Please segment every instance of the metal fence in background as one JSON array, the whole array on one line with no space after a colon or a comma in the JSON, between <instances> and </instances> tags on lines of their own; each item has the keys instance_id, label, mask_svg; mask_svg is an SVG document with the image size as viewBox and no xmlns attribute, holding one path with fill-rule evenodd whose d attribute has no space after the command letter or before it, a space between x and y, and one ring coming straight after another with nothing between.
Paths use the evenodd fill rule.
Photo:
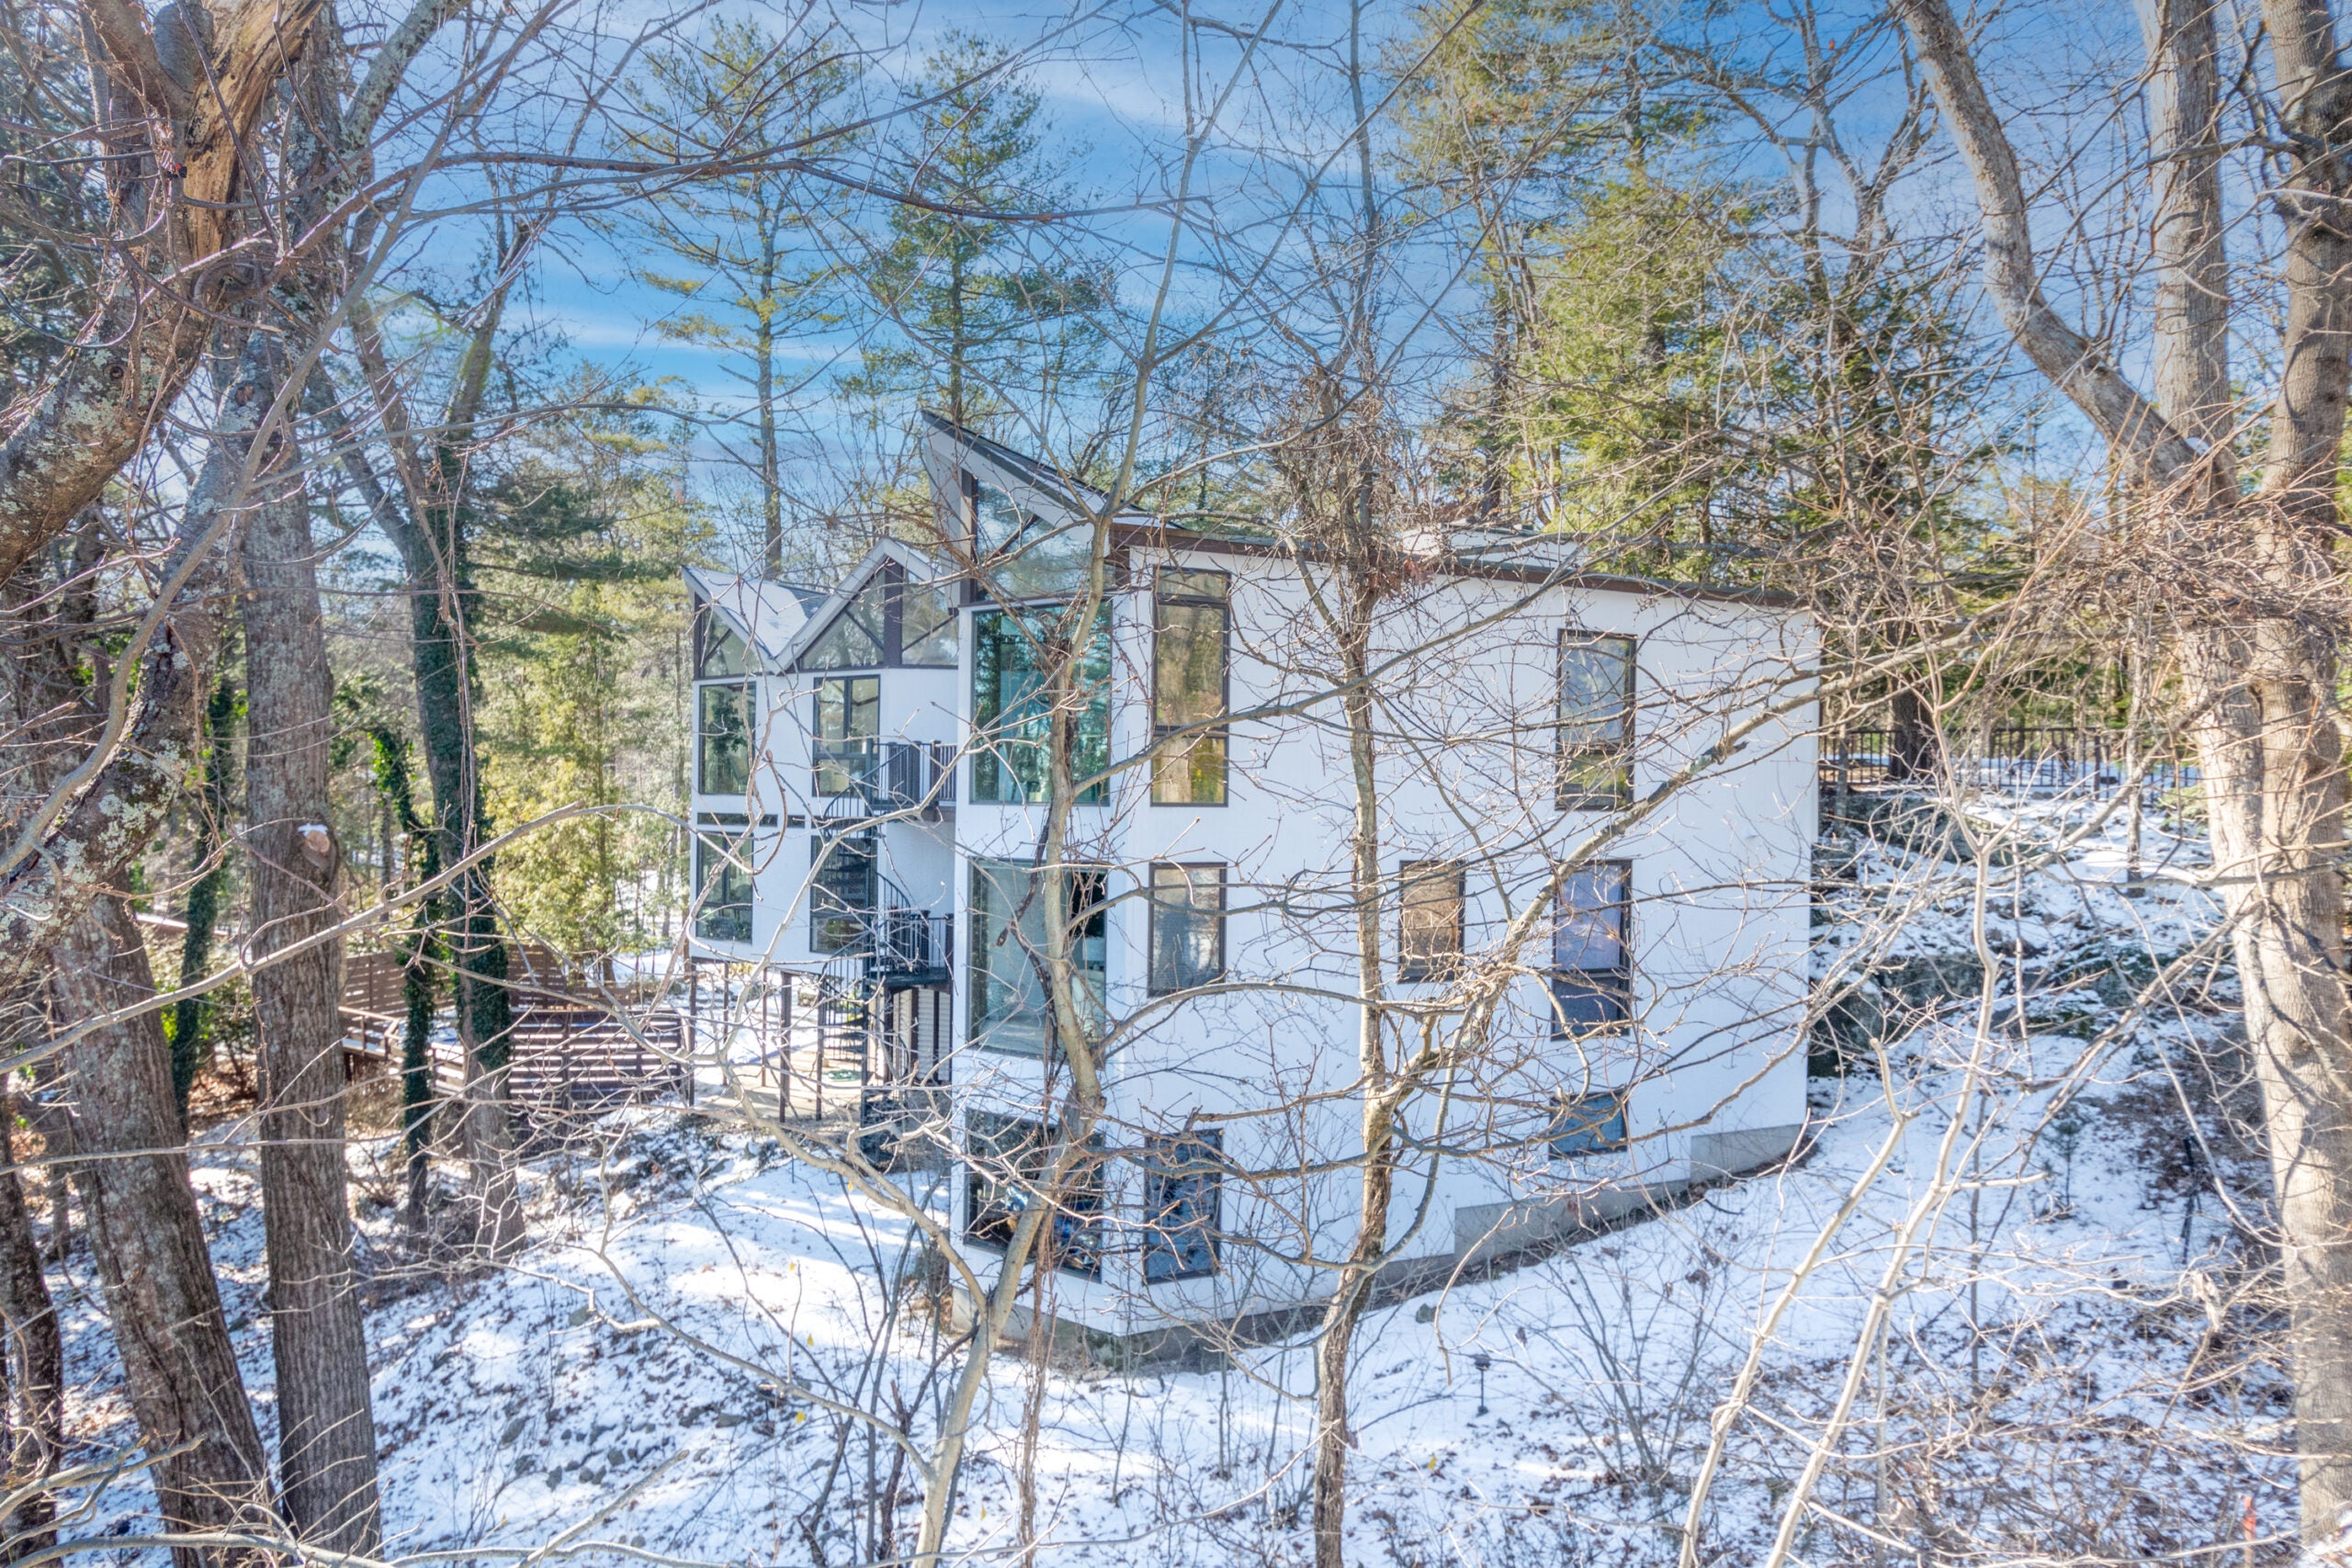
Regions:
<instances>
[{"instance_id":1,"label":"metal fence in background","mask_svg":"<svg viewBox=\"0 0 2352 1568\"><path fill-rule=\"evenodd\" d=\"M1940 734L1884 728L1848 728L1823 735L1819 772L1824 785L1855 787L1917 782L1924 786L1946 778L1963 791L2028 797L2074 795L2100 799L2119 792L2136 768L2149 797L2197 784L2200 771L2159 739L2143 738L2136 756L2124 731L2059 727L2010 727L1984 731Z\"/></svg>"}]
</instances>

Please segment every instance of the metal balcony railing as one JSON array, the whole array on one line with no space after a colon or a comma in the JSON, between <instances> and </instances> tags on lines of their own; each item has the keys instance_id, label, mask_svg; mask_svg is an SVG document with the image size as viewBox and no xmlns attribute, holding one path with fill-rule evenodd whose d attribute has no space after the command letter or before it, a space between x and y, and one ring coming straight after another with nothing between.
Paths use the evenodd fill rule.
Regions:
<instances>
[{"instance_id":1,"label":"metal balcony railing","mask_svg":"<svg viewBox=\"0 0 2352 1568\"><path fill-rule=\"evenodd\" d=\"M947 743L865 739L818 743L814 759L814 794L825 802L827 817L917 813L923 820L934 820L954 811L954 748Z\"/></svg>"},{"instance_id":2,"label":"metal balcony railing","mask_svg":"<svg viewBox=\"0 0 2352 1568\"><path fill-rule=\"evenodd\" d=\"M871 940L867 947L867 971L871 977L907 981L944 979L950 972L953 955L953 919L951 915L934 914L915 908L892 908L874 912L869 928Z\"/></svg>"}]
</instances>

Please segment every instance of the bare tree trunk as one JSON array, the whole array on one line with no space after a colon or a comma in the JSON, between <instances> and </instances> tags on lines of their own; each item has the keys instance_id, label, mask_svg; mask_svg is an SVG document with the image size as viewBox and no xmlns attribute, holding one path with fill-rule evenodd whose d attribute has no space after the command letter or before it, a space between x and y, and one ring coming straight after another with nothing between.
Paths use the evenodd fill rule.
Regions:
<instances>
[{"instance_id":1,"label":"bare tree trunk","mask_svg":"<svg viewBox=\"0 0 2352 1568\"><path fill-rule=\"evenodd\" d=\"M1933 779L1939 770L1940 753L1930 707L1917 689L1908 685L1898 688L1892 695L1887 777L1896 780Z\"/></svg>"},{"instance_id":2,"label":"bare tree trunk","mask_svg":"<svg viewBox=\"0 0 2352 1568\"><path fill-rule=\"evenodd\" d=\"M340 1551L374 1552L379 1544L375 1442L363 1322L356 1290L346 1185L340 1014L342 942L314 946L255 970L253 979L263 1101L260 1162L271 1286L272 1340L279 1415L278 1485L288 1520L304 1541ZM332 689L300 465L289 465L277 489L248 519L243 542L249 727L246 799L254 953L264 959L334 922L342 857L328 823Z\"/></svg>"},{"instance_id":3,"label":"bare tree trunk","mask_svg":"<svg viewBox=\"0 0 2352 1568\"><path fill-rule=\"evenodd\" d=\"M1895 0L1976 189L1987 243L1987 288L2028 356L2095 422L2179 557L2178 631L2184 694L2194 710L2218 880L2231 918L2251 1050L2263 1088L2292 1344L2303 1538L2314 1549L2340 1541L2352 1510L2352 1053L2344 973L2344 763L2335 702L2342 579L2334 560L2347 378L2352 373L2352 234L2344 228L2352 98L2326 0L2264 0L2262 10L2290 167L2275 203L2290 225L2278 377L2259 493L2247 500L2230 480L2226 433L2235 411L2212 409L2227 385L2228 313L2206 306L2227 298L2216 185L2206 167L2217 75L2212 21L2193 0L2165 0L2149 27L2159 209L2158 409L2127 382L2109 355L2062 320L2041 293L2018 163L1947 0Z\"/></svg>"},{"instance_id":4,"label":"bare tree trunk","mask_svg":"<svg viewBox=\"0 0 2352 1568\"><path fill-rule=\"evenodd\" d=\"M2348 1052L2341 876L2335 863L2343 840L2344 795L2340 739L2332 700L2334 658L2317 659L2293 626L2267 621L2247 633L2208 631L2184 638L2182 668L2186 695L2212 705L2199 732L2216 872L2224 888L2256 1072L2262 1088L2277 1202L2294 1371L2296 1425L2306 1539L2313 1544L2338 1540L2352 1495L2352 1052Z\"/></svg>"},{"instance_id":5,"label":"bare tree trunk","mask_svg":"<svg viewBox=\"0 0 2352 1568\"><path fill-rule=\"evenodd\" d=\"M270 1529L266 1460L240 1378L180 1139L168 1055L156 1015L152 1010L93 1029L65 1051L73 1178L81 1194L130 1403L147 1450L162 1457L156 1472L164 1521L175 1531ZM149 962L129 910L118 896L97 898L50 952L59 1024L69 1027L153 995ZM251 1552L179 1546L174 1552L178 1568L206 1568L258 1557Z\"/></svg>"},{"instance_id":6,"label":"bare tree trunk","mask_svg":"<svg viewBox=\"0 0 2352 1568\"><path fill-rule=\"evenodd\" d=\"M1339 626L1352 792L1351 889L1357 929L1362 1163L1356 1233L1329 1304L1317 1346L1317 1433L1312 1509L1316 1568L1343 1568L1347 1451L1355 1444L1349 1418L1349 1365L1354 1334L1385 1258L1395 1179L1396 1127L1383 1012L1381 818L1370 680L1369 635L1375 604L1367 572L1356 571L1343 588L1348 596ZM1370 548L1368 519L1359 519L1359 549ZM1369 479L1359 504L1369 512Z\"/></svg>"},{"instance_id":7,"label":"bare tree trunk","mask_svg":"<svg viewBox=\"0 0 2352 1568\"><path fill-rule=\"evenodd\" d=\"M7 1343L6 1373L12 1407L6 1483L11 1489L35 1486L56 1473L62 1451L63 1362L62 1335L48 1290L16 1159L13 1097L0 1095L0 1323L5 1323ZM54 1499L49 1492L32 1492L0 1525L6 1532L6 1556L10 1562L54 1544Z\"/></svg>"}]
</instances>

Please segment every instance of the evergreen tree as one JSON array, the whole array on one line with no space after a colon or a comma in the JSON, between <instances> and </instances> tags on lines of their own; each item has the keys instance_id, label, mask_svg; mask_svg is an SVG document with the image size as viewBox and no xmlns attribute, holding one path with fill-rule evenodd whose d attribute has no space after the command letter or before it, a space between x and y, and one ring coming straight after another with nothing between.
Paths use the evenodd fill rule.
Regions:
<instances>
[{"instance_id":1,"label":"evergreen tree","mask_svg":"<svg viewBox=\"0 0 2352 1568\"><path fill-rule=\"evenodd\" d=\"M1034 254L1037 230L1014 217L1051 209L1061 197L1039 121L1040 97L1012 74L1008 51L974 36L956 33L932 55L900 119L899 179L923 203L899 202L889 208L887 239L860 267L875 300L898 328L899 341L868 347L859 374L843 379L844 393L874 402L878 423L898 421L908 399L933 407L958 423L983 429L1013 406L1039 409L1091 381L1100 336L1083 330L1088 316L1107 307L1112 288L1101 270L1059 255Z\"/></svg>"},{"instance_id":2,"label":"evergreen tree","mask_svg":"<svg viewBox=\"0 0 2352 1568\"><path fill-rule=\"evenodd\" d=\"M802 159L848 143L849 102L858 72L842 39L825 33L806 40L777 38L754 21L719 21L704 43L662 51L650 57L646 82L630 96L635 119L626 138L638 148L674 162L728 158L746 160L741 170L654 190L651 199L632 209L636 223L667 260L636 268L639 279L684 302L683 312L656 323L663 336L719 350L721 368L750 392L751 452L727 454L753 476L761 518L761 570L772 579L783 574L784 547L781 419L793 395L778 365L795 335L820 330L837 320L832 296L842 270L820 230L838 220L833 191L778 164L785 154Z\"/></svg>"}]
</instances>

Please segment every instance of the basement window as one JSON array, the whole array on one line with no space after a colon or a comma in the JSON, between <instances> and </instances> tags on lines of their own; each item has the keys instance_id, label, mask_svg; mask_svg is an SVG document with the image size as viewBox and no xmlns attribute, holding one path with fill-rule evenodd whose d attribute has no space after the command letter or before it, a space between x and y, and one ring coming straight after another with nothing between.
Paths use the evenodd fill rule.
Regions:
<instances>
[{"instance_id":1,"label":"basement window","mask_svg":"<svg viewBox=\"0 0 2352 1568\"><path fill-rule=\"evenodd\" d=\"M1050 1267L1094 1279L1101 1276L1103 1180L1099 1142L1092 1143L1054 1192L1041 1191L1054 1160L1043 1124L974 1110L968 1114L966 1149L967 1179L965 1235L973 1242L1001 1250L1010 1246L1023 1213L1040 1202L1051 1202L1053 1212L1038 1241L1039 1261Z\"/></svg>"},{"instance_id":2,"label":"basement window","mask_svg":"<svg viewBox=\"0 0 2352 1568\"><path fill-rule=\"evenodd\" d=\"M1584 1096L1565 1102L1555 1123L1548 1146L1555 1156L1568 1157L1623 1150L1628 1144L1625 1094L1620 1090Z\"/></svg>"},{"instance_id":3,"label":"basement window","mask_svg":"<svg viewBox=\"0 0 2352 1568\"><path fill-rule=\"evenodd\" d=\"M1153 1284L1214 1274L1218 1267L1217 1245L1221 1220L1222 1134L1215 1129L1148 1138L1145 1166L1146 1230L1142 1263L1144 1282Z\"/></svg>"}]
</instances>

